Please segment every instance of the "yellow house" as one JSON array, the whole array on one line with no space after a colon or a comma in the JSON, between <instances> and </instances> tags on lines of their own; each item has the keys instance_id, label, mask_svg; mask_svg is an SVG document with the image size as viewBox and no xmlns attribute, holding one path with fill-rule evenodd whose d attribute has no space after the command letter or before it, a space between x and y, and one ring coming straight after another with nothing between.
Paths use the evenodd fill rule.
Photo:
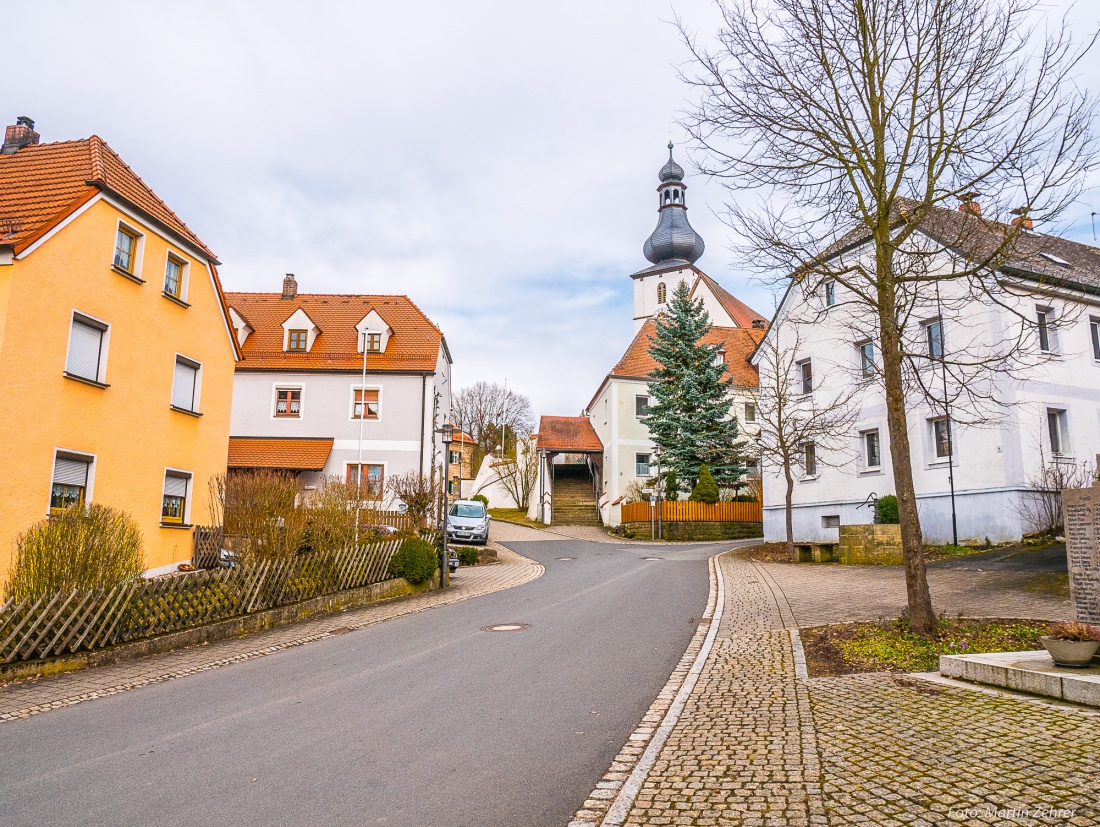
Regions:
<instances>
[{"instance_id":1,"label":"yellow house","mask_svg":"<svg viewBox=\"0 0 1100 827\"><path fill-rule=\"evenodd\" d=\"M192 556L193 524L208 522L208 481L226 468L234 368L240 354L231 330L214 254L99 137L40 145L32 120L22 118L7 130L0 156L0 581L6 580L17 535L52 512L76 501L100 503L127 511L142 530L147 570L166 570Z\"/></svg>"}]
</instances>

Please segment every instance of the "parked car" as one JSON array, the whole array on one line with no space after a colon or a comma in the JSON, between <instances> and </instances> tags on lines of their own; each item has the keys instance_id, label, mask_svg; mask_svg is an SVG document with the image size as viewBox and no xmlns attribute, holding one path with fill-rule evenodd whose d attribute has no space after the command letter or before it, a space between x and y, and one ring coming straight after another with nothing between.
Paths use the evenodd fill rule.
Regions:
<instances>
[{"instance_id":1,"label":"parked car","mask_svg":"<svg viewBox=\"0 0 1100 827\"><path fill-rule=\"evenodd\" d=\"M487 542L489 535L489 527L490 517L484 504L479 501L467 500L458 500L453 503L448 511L447 524L447 532L449 540L470 542L483 545Z\"/></svg>"}]
</instances>

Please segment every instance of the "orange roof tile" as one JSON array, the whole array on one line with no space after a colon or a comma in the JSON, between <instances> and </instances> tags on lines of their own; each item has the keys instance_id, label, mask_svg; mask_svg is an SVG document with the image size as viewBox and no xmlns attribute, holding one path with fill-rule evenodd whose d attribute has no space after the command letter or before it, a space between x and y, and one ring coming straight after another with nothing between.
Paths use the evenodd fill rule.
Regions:
<instances>
[{"instance_id":1,"label":"orange roof tile","mask_svg":"<svg viewBox=\"0 0 1100 827\"><path fill-rule=\"evenodd\" d=\"M767 334L765 329L717 327L713 327L701 341L709 345L718 345L726 351L727 373L735 385L755 387L759 384L758 370L747 361L757 344ZM643 325L623 356L610 372L611 377L646 379L659 365L649 352L656 329L656 322L651 316Z\"/></svg>"},{"instance_id":2,"label":"orange roof tile","mask_svg":"<svg viewBox=\"0 0 1100 827\"><path fill-rule=\"evenodd\" d=\"M87 139L26 146L9 155L0 155L0 244L10 245L19 253L102 190L113 193L214 260L215 256L183 222L101 138L94 135Z\"/></svg>"},{"instance_id":3,"label":"orange roof tile","mask_svg":"<svg viewBox=\"0 0 1100 827\"><path fill-rule=\"evenodd\" d=\"M333 438L277 438L255 437L231 437L229 442L228 469L252 469L261 468L298 471L320 471L324 468L334 443Z\"/></svg>"},{"instance_id":4,"label":"orange roof tile","mask_svg":"<svg viewBox=\"0 0 1100 827\"><path fill-rule=\"evenodd\" d=\"M539 450L570 453L599 452L603 451L603 446L588 417L573 417L541 416L537 444Z\"/></svg>"},{"instance_id":5,"label":"orange roof tile","mask_svg":"<svg viewBox=\"0 0 1100 827\"><path fill-rule=\"evenodd\" d=\"M713 279L705 274L700 273L700 277L709 287L719 302L738 326L744 328L752 328L755 320L766 320L763 316L749 307L724 288Z\"/></svg>"},{"instance_id":6,"label":"orange roof tile","mask_svg":"<svg viewBox=\"0 0 1100 827\"><path fill-rule=\"evenodd\" d=\"M227 293L228 304L245 319L253 329L241 349L245 360L238 365L238 370L362 370L363 356L357 347L359 336L356 326L371 310L375 310L393 331L384 353L367 355L367 371L435 371L443 338L441 332L406 295L389 295L298 294L294 299L283 299L281 293ZM284 352L282 323L301 308L321 331L309 352Z\"/></svg>"}]
</instances>

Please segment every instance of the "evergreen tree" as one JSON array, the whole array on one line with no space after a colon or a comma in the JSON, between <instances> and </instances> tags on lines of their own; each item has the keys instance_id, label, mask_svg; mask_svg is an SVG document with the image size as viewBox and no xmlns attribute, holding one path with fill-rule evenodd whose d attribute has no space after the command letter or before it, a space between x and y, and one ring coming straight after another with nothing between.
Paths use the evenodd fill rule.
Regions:
<instances>
[{"instance_id":1,"label":"evergreen tree","mask_svg":"<svg viewBox=\"0 0 1100 827\"><path fill-rule=\"evenodd\" d=\"M698 480L689 497L689 501L709 503L717 503L719 499L719 488L714 478L707 465L704 464L699 467Z\"/></svg>"},{"instance_id":2,"label":"evergreen tree","mask_svg":"<svg viewBox=\"0 0 1100 827\"><path fill-rule=\"evenodd\" d=\"M738 422L730 414L731 402L725 364L716 363L717 345L703 344L701 340L712 329L701 299L692 300L687 282L681 282L674 292L666 314L657 317L655 333L649 351L659 366L650 375L649 392L656 402L649 407L646 419L653 441L663 449L662 462L674 470L680 480L695 480L701 465L707 465L718 485L729 485L743 474L741 446L738 442Z\"/></svg>"}]
</instances>

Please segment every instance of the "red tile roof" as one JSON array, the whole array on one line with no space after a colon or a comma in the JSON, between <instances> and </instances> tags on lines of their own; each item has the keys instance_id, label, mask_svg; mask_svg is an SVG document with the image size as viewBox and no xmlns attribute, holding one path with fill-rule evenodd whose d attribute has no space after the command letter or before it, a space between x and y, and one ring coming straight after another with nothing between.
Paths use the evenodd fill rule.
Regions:
<instances>
[{"instance_id":1,"label":"red tile roof","mask_svg":"<svg viewBox=\"0 0 1100 827\"><path fill-rule=\"evenodd\" d=\"M259 468L298 471L320 471L324 468L334 443L333 438L286 438L230 437L227 468L236 469L255 469Z\"/></svg>"},{"instance_id":2,"label":"red tile roof","mask_svg":"<svg viewBox=\"0 0 1100 827\"><path fill-rule=\"evenodd\" d=\"M758 387L759 381L757 369L748 362L748 358L766 333L766 329L713 327L702 340L703 344L718 345L726 351L727 374L736 386ZM646 379L659 365L649 352L656 329L655 319L649 317L639 331L623 356L610 373L611 377Z\"/></svg>"},{"instance_id":3,"label":"red tile roof","mask_svg":"<svg viewBox=\"0 0 1100 827\"><path fill-rule=\"evenodd\" d=\"M367 354L367 371L435 371L443 338L441 332L406 295L389 295L298 294L294 299L283 299L281 293L226 293L229 306L242 316L253 329L241 348L244 359L237 370L362 370L363 356L358 349L359 336L356 325L374 309L392 330L384 354ZM282 323L301 308L321 331L309 352L284 352Z\"/></svg>"},{"instance_id":4,"label":"red tile roof","mask_svg":"<svg viewBox=\"0 0 1100 827\"><path fill-rule=\"evenodd\" d=\"M720 285L715 280L704 274L700 273L700 279L705 282L720 303L733 320L737 326L744 328L752 328L755 320L765 321L765 317L753 310Z\"/></svg>"},{"instance_id":5,"label":"red tile roof","mask_svg":"<svg viewBox=\"0 0 1100 827\"><path fill-rule=\"evenodd\" d=\"M573 417L541 416L537 444L537 449L563 453L602 452L603 446L588 417Z\"/></svg>"},{"instance_id":6,"label":"red tile roof","mask_svg":"<svg viewBox=\"0 0 1100 827\"><path fill-rule=\"evenodd\" d=\"M168 230L188 242L213 260L215 256L183 222L101 138L93 135L89 139L26 146L9 155L0 155L0 245L11 245L18 254L100 191L113 193L149 216Z\"/></svg>"}]
</instances>

